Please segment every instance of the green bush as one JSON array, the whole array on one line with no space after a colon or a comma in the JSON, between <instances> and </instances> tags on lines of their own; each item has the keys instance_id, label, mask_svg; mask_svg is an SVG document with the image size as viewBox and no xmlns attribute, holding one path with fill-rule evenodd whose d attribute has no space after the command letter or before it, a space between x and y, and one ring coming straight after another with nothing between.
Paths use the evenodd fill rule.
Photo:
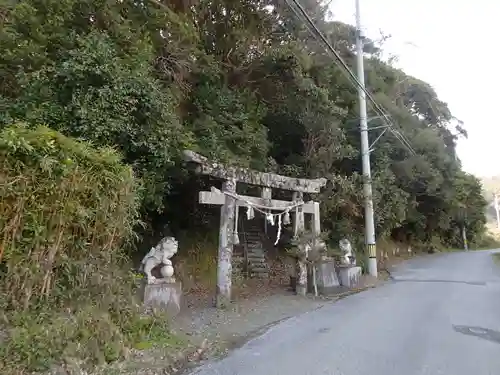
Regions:
<instances>
[{"instance_id":1,"label":"green bush","mask_svg":"<svg viewBox=\"0 0 500 375\"><path fill-rule=\"evenodd\" d=\"M133 236L138 214L138 185L130 167L122 164L120 157L113 149L95 149L85 143L73 140L45 127L30 129L21 124L5 128L0 135L0 310L4 312L0 326L0 372L45 369L65 358L77 357L89 362L111 361L120 357L128 347L143 342L158 331L168 333L165 327L155 328L164 321L141 317L136 297L134 276L124 267L127 263L122 249Z\"/></svg>"}]
</instances>

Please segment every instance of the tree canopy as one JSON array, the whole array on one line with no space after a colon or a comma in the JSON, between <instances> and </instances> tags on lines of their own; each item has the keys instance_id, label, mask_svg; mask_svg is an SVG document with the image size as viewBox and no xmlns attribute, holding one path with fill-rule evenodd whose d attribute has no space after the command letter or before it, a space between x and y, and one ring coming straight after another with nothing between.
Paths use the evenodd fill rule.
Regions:
<instances>
[{"instance_id":1,"label":"tree canopy","mask_svg":"<svg viewBox=\"0 0 500 375\"><path fill-rule=\"evenodd\" d=\"M189 175L180 162L180 152L188 147L208 157L257 169L304 177L326 177L332 182L321 195L323 225L336 238L362 231L363 221L357 94L340 68L293 15L282 0L0 0L0 127L20 121L30 124L43 124L68 136L84 139L97 145L116 147L144 182L142 211L152 222L166 216L172 227L183 228L200 222L201 206L195 211L193 198L203 182ZM371 157L377 235L424 243L436 239L446 245L457 245L459 241L457 222L467 217L471 242L482 233L485 220L480 181L462 171L456 152L456 140L466 133L430 84L395 68L379 56L383 45L369 39L365 45L367 88L388 112L398 130L409 140L416 154L412 156L399 140L387 133L376 145ZM329 20L326 7L319 0L302 0L303 5L348 65L354 68L355 48L355 31L352 26ZM381 129L369 133L373 141ZM376 119L369 123L374 127L382 123Z\"/></svg>"}]
</instances>

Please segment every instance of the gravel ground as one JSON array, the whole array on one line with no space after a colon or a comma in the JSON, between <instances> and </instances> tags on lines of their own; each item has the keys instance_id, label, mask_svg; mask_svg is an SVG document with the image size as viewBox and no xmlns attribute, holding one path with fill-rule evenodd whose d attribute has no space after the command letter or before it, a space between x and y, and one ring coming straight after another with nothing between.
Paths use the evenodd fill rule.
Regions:
<instances>
[{"instance_id":1,"label":"gravel ground","mask_svg":"<svg viewBox=\"0 0 500 375\"><path fill-rule=\"evenodd\" d=\"M208 360L223 356L233 349L242 345L251 339L262 334L275 324L290 318L324 307L345 296L357 292L340 289L333 295L316 297L312 296L302 297L296 295L278 282L251 282L237 290L235 304L228 310L218 310L210 306L210 296L206 293L199 295L189 295L185 297L183 311L172 322L172 330L187 342L186 347L174 347L130 352L128 360L95 371L91 374L83 371L75 364L72 369L68 368L56 375L167 375L177 374L187 369L191 369ZM360 287L362 289L376 285L370 278L363 277Z\"/></svg>"},{"instance_id":2,"label":"gravel ground","mask_svg":"<svg viewBox=\"0 0 500 375\"><path fill-rule=\"evenodd\" d=\"M178 316L173 323L173 330L188 336L195 345L203 347L203 352L199 357L196 366L202 361L225 355L229 350L234 349L244 344L251 339L262 334L276 324L293 317L330 305L337 300L354 293L376 286L385 281L385 276L378 281L364 275L358 288L354 290L338 289L336 293L326 296L315 297L311 295L304 297L298 296L282 287L275 287L271 289L267 289L261 294L256 294L240 300L234 304L232 309L223 311L210 307L191 309Z\"/></svg>"},{"instance_id":3,"label":"gravel ground","mask_svg":"<svg viewBox=\"0 0 500 375\"><path fill-rule=\"evenodd\" d=\"M293 316L319 308L330 302L330 299L297 296L289 292L282 291L277 293L260 297L256 297L240 301L230 309L223 311L210 307L194 309L187 311L175 319L173 323L173 328L190 336L197 342L201 340L231 344L236 343L248 336L274 323Z\"/></svg>"},{"instance_id":4,"label":"gravel ground","mask_svg":"<svg viewBox=\"0 0 500 375\"><path fill-rule=\"evenodd\" d=\"M188 346L180 348L165 348L131 352L128 360L97 370L91 374L81 371L77 365L62 372L53 374L63 375L174 375L197 366L208 360L224 356L232 349L240 346L250 339L262 333L275 324L292 317L323 307L337 297L333 296L325 297L299 297L281 288L266 289L265 294L261 296L257 294L253 296L239 299L231 309L222 311L211 307L200 307L186 309L172 321L172 330L179 336L186 339Z\"/></svg>"},{"instance_id":5,"label":"gravel ground","mask_svg":"<svg viewBox=\"0 0 500 375\"><path fill-rule=\"evenodd\" d=\"M310 295L306 297L297 296L280 284L253 282L238 290L237 299L230 310L218 310L210 305L210 299L205 294L201 307L199 299L195 302L191 300L194 296L187 296L185 303L188 307L172 321L172 330L180 336L186 338L189 343L188 349L177 350L160 350L137 353L126 363L121 365L122 371L118 374L135 375L172 375L197 366L209 360L224 356L231 350L241 346L251 339L262 334L275 325L287 319L330 305L335 301L346 296L368 288L376 286L378 282L364 275L358 289L349 291L341 288L336 293L326 296L315 297Z\"/></svg>"}]
</instances>

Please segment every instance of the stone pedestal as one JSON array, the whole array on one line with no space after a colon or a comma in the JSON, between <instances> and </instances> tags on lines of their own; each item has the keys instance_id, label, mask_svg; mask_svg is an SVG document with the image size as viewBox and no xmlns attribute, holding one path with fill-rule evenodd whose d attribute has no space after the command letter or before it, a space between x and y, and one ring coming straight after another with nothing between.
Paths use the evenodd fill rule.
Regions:
<instances>
[{"instance_id":1,"label":"stone pedestal","mask_svg":"<svg viewBox=\"0 0 500 375\"><path fill-rule=\"evenodd\" d=\"M327 294L336 292L340 286L340 284L337 273L334 260L324 260L319 262L314 265L309 265L308 270L308 282L307 287L309 293L314 293L313 272L313 266L316 270L316 285L318 290L318 294L326 295Z\"/></svg>"},{"instance_id":2,"label":"stone pedestal","mask_svg":"<svg viewBox=\"0 0 500 375\"><path fill-rule=\"evenodd\" d=\"M300 296L306 296L307 292L307 285L296 285L296 294Z\"/></svg>"},{"instance_id":3,"label":"stone pedestal","mask_svg":"<svg viewBox=\"0 0 500 375\"><path fill-rule=\"evenodd\" d=\"M290 290L295 292L296 290L297 282L297 278L294 276L290 276L289 279L290 283L289 288L290 286Z\"/></svg>"},{"instance_id":4,"label":"stone pedestal","mask_svg":"<svg viewBox=\"0 0 500 375\"><path fill-rule=\"evenodd\" d=\"M159 282L152 284L143 283L141 290L141 295L144 305L148 307L158 308L166 311L167 315L174 316L180 312L181 307L182 287L181 282Z\"/></svg>"},{"instance_id":5,"label":"stone pedestal","mask_svg":"<svg viewBox=\"0 0 500 375\"><path fill-rule=\"evenodd\" d=\"M339 272L340 284L345 287L351 288L358 287L362 271L361 267L357 266L345 265L340 265L339 268Z\"/></svg>"},{"instance_id":6,"label":"stone pedestal","mask_svg":"<svg viewBox=\"0 0 500 375\"><path fill-rule=\"evenodd\" d=\"M319 293L326 294L330 293L336 290L340 285L334 261L325 261L327 260L319 262L316 266L316 281Z\"/></svg>"}]
</instances>

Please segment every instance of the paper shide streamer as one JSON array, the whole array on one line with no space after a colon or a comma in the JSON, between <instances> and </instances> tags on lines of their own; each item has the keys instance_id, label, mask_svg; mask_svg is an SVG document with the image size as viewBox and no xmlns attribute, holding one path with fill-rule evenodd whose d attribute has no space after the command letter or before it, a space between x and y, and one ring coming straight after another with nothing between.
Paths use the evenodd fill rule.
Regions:
<instances>
[{"instance_id":1,"label":"paper shide streamer","mask_svg":"<svg viewBox=\"0 0 500 375\"><path fill-rule=\"evenodd\" d=\"M266 220L273 226L277 223L278 228L276 240L274 244L276 246L280 239L283 225L289 225L291 221L290 218L290 211L298 207L302 206L304 202L293 203L283 209L270 206L255 204L243 198L238 194L227 192L222 192L226 195L230 196L236 200L236 204L235 221L233 237L233 244L237 246L240 242L238 234L238 227L239 215L238 202L244 202L246 209L246 216L247 220L252 220L255 216L255 211L258 211L265 215ZM272 211L279 211L277 213Z\"/></svg>"}]
</instances>

